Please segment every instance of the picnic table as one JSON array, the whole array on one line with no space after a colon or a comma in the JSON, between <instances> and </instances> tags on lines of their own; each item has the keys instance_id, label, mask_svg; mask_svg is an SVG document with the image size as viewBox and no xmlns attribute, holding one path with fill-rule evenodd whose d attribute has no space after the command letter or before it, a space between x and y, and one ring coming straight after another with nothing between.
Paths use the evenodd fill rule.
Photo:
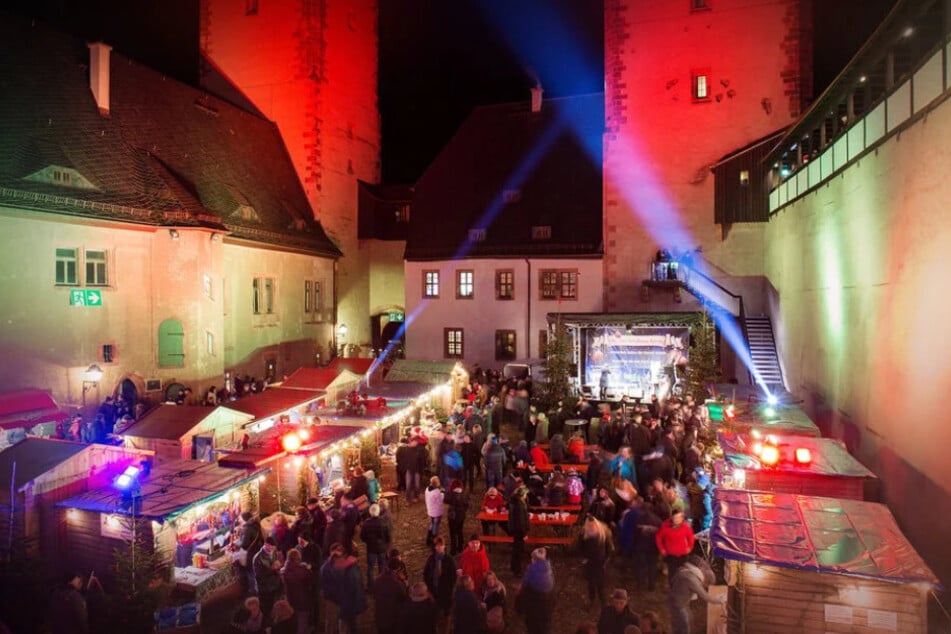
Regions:
<instances>
[{"instance_id":1,"label":"picnic table","mask_svg":"<svg viewBox=\"0 0 951 634\"><path fill-rule=\"evenodd\" d=\"M567 528L574 525L578 519L578 515L570 513L566 515L560 513L557 518L550 518L548 513L538 513L530 512L530 524L533 526L546 526ZM478 514L477 519L481 521L494 522L507 522L509 517L509 513L488 513L483 511Z\"/></svg>"},{"instance_id":2,"label":"picnic table","mask_svg":"<svg viewBox=\"0 0 951 634\"><path fill-rule=\"evenodd\" d=\"M565 505L551 505L529 506L529 510L532 512L537 512L546 513L557 512L580 513L582 509L582 504L567 504Z\"/></svg>"}]
</instances>

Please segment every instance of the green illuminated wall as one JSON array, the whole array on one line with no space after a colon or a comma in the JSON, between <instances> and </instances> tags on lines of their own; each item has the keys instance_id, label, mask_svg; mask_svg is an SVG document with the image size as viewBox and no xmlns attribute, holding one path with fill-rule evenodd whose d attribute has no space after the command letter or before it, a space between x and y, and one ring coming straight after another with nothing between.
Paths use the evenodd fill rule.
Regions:
<instances>
[{"instance_id":1,"label":"green illuminated wall","mask_svg":"<svg viewBox=\"0 0 951 634\"><path fill-rule=\"evenodd\" d=\"M850 449L882 478L883 494L905 531L946 584L951 578L951 554L941 538L951 530L951 461L948 457L951 428L946 401L951 385L951 181L951 106L946 102L804 198L776 212L766 229L765 271L778 296L772 316L789 389L804 398L826 432L845 439ZM927 502L928 522L920 521L923 502Z\"/></svg>"}]
</instances>

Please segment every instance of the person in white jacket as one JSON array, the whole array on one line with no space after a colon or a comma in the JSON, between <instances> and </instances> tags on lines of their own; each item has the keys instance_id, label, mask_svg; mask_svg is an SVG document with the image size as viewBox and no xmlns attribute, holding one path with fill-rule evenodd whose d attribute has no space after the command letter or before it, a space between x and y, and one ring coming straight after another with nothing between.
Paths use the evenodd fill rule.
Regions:
<instances>
[{"instance_id":1,"label":"person in white jacket","mask_svg":"<svg viewBox=\"0 0 951 634\"><path fill-rule=\"evenodd\" d=\"M440 481L437 476L433 476L425 492L425 501L430 522L429 529L427 535L427 545L432 545L434 538L438 535L440 523L444 512L443 506L445 495L443 490L440 485Z\"/></svg>"}]
</instances>

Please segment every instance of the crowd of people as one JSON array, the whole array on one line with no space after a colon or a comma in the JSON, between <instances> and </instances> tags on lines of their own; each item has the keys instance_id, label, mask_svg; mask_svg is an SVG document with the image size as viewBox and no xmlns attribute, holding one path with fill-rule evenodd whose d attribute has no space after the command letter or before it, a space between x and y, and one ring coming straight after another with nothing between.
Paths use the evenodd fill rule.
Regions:
<instances>
[{"instance_id":1,"label":"crowd of people","mask_svg":"<svg viewBox=\"0 0 951 634\"><path fill-rule=\"evenodd\" d=\"M723 603L706 592L714 577L696 538L711 522L711 483L703 461L708 422L705 408L688 398L664 402L596 404L582 398L541 413L531 399L531 380L504 381L496 372L478 375L444 423L437 423L435 413L421 409L396 449L397 484L408 505L423 504L428 520L424 537L430 553L417 577L410 574L397 546L392 516L376 485L371 497L362 472L354 477L349 491L338 490L332 508L323 509L314 498L298 510L294 521L265 534L250 513L241 521L239 546L247 555L245 581L248 598L232 619L232 631L311 632L350 634L357 631L357 617L373 606L375 624L380 634L503 632L517 614L530 633L551 633L556 583L547 548L526 551L525 542L530 530L529 507L574 505L583 510L580 531L569 552L578 559L587 590L585 609L597 619L578 624L578 631L605 634L661 631L658 613L636 609L640 592L665 591L671 633L690 633L692 597ZM493 535L496 525L511 539L509 571L516 582L507 588L491 565L483 535ZM632 591L608 585L610 562L632 571L636 584ZM506 522L481 522L482 534L465 532L466 522L482 511L506 513ZM564 428L568 419L590 421L575 432ZM365 496L369 504L362 512L356 502Z\"/></svg>"}]
</instances>

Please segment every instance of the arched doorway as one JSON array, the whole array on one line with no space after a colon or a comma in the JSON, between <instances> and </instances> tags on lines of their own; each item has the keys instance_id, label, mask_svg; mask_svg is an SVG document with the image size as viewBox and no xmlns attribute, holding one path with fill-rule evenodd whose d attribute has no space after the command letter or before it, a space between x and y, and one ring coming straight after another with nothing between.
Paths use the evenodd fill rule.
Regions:
<instances>
[{"instance_id":1,"label":"arched doorway","mask_svg":"<svg viewBox=\"0 0 951 634\"><path fill-rule=\"evenodd\" d=\"M117 395L121 397L128 407L131 412L135 412L135 408L139 398L138 390L134 382L128 378L122 380L117 389Z\"/></svg>"},{"instance_id":2,"label":"arched doorway","mask_svg":"<svg viewBox=\"0 0 951 634\"><path fill-rule=\"evenodd\" d=\"M405 316L404 309L399 306L393 306L383 309L371 316L371 330L373 334L373 348L380 352L385 351L389 345L391 341L398 339L400 343L405 339L404 335L401 329L404 323Z\"/></svg>"}]
</instances>

